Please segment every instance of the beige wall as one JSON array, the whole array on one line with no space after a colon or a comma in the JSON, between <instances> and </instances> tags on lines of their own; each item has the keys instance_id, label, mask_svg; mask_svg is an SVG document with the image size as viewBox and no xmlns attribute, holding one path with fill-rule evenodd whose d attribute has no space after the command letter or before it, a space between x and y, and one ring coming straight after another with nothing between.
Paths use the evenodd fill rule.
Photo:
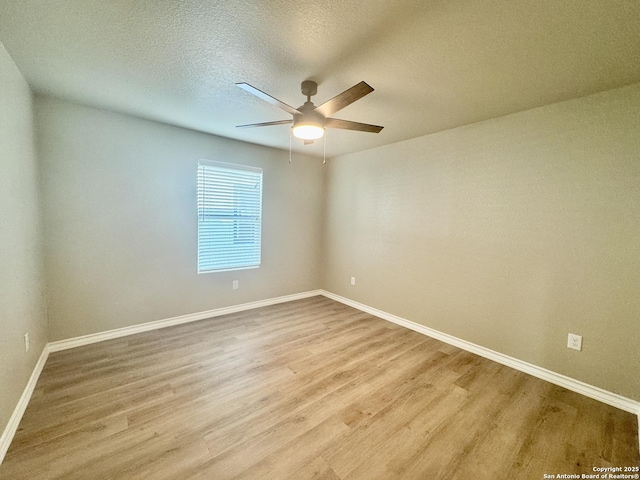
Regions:
<instances>
[{"instance_id":1,"label":"beige wall","mask_svg":"<svg viewBox=\"0 0 640 480\"><path fill-rule=\"evenodd\" d=\"M544 107L330 160L327 178L324 235L324 287L330 291L486 347L640 401L640 347L640 84ZM583 334L583 352L566 349L567 333ZM356 286L349 286L350 276L356 276Z\"/></svg>"},{"instance_id":2,"label":"beige wall","mask_svg":"<svg viewBox=\"0 0 640 480\"><path fill-rule=\"evenodd\" d=\"M41 164L50 334L56 340L237 304L321 288L319 268L323 168L320 160L295 155L293 165L288 164L288 152L257 146L47 98L36 97L36 117ZM264 169L263 204L263 243L262 266L258 269L197 275L196 166L200 158L258 166ZM232 291L232 282L239 279L240 288Z\"/></svg>"},{"instance_id":3,"label":"beige wall","mask_svg":"<svg viewBox=\"0 0 640 480\"><path fill-rule=\"evenodd\" d=\"M5 429L47 340L47 329L40 236L41 228L38 194L38 177L33 128L32 97L26 82L1 43L0 45L0 311L0 434ZM25 352L23 336L27 332L31 340L30 352Z\"/></svg>"}]
</instances>

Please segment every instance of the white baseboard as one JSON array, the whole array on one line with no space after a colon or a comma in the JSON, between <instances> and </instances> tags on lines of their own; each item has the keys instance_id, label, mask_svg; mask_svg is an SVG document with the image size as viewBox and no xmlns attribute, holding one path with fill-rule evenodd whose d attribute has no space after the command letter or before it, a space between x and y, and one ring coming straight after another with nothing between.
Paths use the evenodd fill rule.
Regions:
<instances>
[{"instance_id":1,"label":"white baseboard","mask_svg":"<svg viewBox=\"0 0 640 480\"><path fill-rule=\"evenodd\" d=\"M236 305L164 319L130 326L83 336L52 342L48 344L50 352L55 352L112 339L158 329L205 319L286 302L321 295L321 290L315 290Z\"/></svg>"},{"instance_id":2,"label":"white baseboard","mask_svg":"<svg viewBox=\"0 0 640 480\"><path fill-rule=\"evenodd\" d=\"M20 399L10 418L8 423L0 439L0 465L1 465L17 430L20 422L30 400L39 377L43 369L49 354L48 345L45 345L41 354L36 364Z\"/></svg>"},{"instance_id":3,"label":"white baseboard","mask_svg":"<svg viewBox=\"0 0 640 480\"><path fill-rule=\"evenodd\" d=\"M640 403L616 394L531 364L427 327L397 316L323 290L310 291L200 312L131 326L79 337L49 343L45 346L19 401L0 439L0 466L2 463L32 395L38 379L50 353L152 330L262 307L321 295L352 307L434 338L510 367L621 409L638 415L639 429L640 433Z\"/></svg>"},{"instance_id":4,"label":"white baseboard","mask_svg":"<svg viewBox=\"0 0 640 480\"><path fill-rule=\"evenodd\" d=\"M436 339L515 369L578 393L639 416L640 422L640 402L619 395L566 376L500 353L481 346L397 316L332 293L322 290L322 295L362 311L397 324Z\"/></svg>"}]
</instances>

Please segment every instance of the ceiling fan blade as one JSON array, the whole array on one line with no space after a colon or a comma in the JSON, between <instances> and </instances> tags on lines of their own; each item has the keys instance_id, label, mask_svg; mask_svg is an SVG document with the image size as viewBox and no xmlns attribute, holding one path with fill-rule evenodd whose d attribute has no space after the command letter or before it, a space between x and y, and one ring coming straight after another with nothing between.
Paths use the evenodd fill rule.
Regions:
<instances>
[{"instance_id":1,"label":"ceiling fan blade","mask_svg":"<svg viewBox=\"0 0 640 480\"><path fill-rule=\"evenodd\" d=\"M293 115L301 113L301 112L294 108L284 103L254 87L246 83L242 82L243 83L236 83L237 86L261 99L266 101L271 104L278 107L287 112Z\"/></svg>"},{"instance_id":2,"label":"ceiling fan blade","mask_svg":"<svg viewBox=\"0 0 640 480\"><path fill-rule=\"evenodd\" d=\"M294 121L292 120L279 120L281 121L276 121L259 123L240 125L236 126L236 128L245 128L256 127L269 126L286 124L290 124Z\"/></svg>"},{"instance_id":3,"label":"ceiling fan blade","mask_svg":"<svg viewBox=\"0 0 640 480\"><path fill-rule=\"evenodd\" d=\"M325 128L333 128L351 130L374 133L378 133L385 127L373 125L344 120L332 118L327 118L325 124Z\"/></svg>"},{"instance_id":4,"label":"ceiling fan blade","mask_svg":"<svg viewBox=\"0 0 640 480\"><path fill-rule=\"evenodd\" d=\"M365 82L362 81L319 106L314 110L326 117L342 109L375 90Z\"/></svg>"}]
</instances>

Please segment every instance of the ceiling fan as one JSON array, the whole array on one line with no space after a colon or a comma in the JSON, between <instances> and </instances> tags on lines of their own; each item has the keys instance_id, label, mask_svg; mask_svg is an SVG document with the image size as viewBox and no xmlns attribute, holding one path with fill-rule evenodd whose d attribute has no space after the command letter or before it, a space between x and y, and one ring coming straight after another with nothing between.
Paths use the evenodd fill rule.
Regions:
<instances>
[{"instance_id":1,"label":"ceiling fan","mask_svg":"<svg viewBox=\"0 0 640 480\"><path fill-rule=\"evenodd\" d=\"M332 118L328 117L372 92L373 88L363 81L350 88L317 107L311 101L311 97L317 93L317 82L306 79L301 85L301 93L307 97L307 101L300 107L294 108L246 83L236 83L237 86L265 101L293 115L292 120L286 120L240 125L236 128L258 127L287 124L293 124L292 131L293 135L304 140L304 145L309 144L323 136L325 128L333 128L378 133L385 127Z\"/></svg>"}]
</instances>

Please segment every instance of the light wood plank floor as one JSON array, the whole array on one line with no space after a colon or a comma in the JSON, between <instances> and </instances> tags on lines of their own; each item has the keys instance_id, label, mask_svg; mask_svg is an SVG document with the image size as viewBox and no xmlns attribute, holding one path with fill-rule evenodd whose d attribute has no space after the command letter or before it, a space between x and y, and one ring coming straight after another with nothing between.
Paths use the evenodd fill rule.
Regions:
<instances>
[{"instance_id":1,"label":"light wood plank floor","mask_svg":"<svg viewBox=\"0 0 640 480\"><path fill-rule=\"evenodd\" d=\"M544 474L570 474L593 473L593 467L638 465L637 419L629 414L322 297L315 297L132 336L51 354L1 469L1 479L385 479L542 479Z\"/></svg>"}]
</instances>

